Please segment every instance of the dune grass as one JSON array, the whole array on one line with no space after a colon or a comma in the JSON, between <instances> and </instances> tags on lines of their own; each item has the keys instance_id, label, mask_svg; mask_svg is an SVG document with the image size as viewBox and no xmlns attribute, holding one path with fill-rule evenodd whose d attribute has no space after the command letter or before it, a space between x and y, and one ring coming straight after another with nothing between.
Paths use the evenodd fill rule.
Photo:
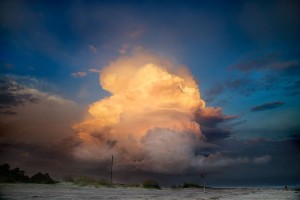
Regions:
<instances>
[{"instance_id":1,"label":"dune grass","mask_svg":"<svg viewBox=\"0 0 300 200\"><path fill-rule=\"evenodd\" d=\"M82 176L83 177L73 178L75 177L70 177L67 179L64 180L70 182L71 182L76 185L83 186L104 187L115 187L115 184L114 184L107 180L94 178L90 177Z\"/></svg>"},{"instance_id":2,"label":"dune grass","mask_svg":"<svg viewBox=\"0 0 300 200\"><path fill-rule=\"evenodd\" d=\"M145 180L143 183L143 187L149 189L161 189L158 182L154 180Z\"/></svg>"}]
</instances>

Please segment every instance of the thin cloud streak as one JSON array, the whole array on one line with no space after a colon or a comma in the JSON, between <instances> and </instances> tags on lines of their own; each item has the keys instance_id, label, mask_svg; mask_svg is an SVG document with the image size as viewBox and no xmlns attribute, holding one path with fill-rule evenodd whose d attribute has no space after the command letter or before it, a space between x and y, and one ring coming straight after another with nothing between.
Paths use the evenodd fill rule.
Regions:
<instances>
[{"instance_id":1,"label":"thin cloud streak","mask_svg":"<svg viewBox=\"0 0 300 200\"><path fill-rule=\"evenodd\" d=\"M75 72L71 73L71 77L72 76L75 78L82 78L86 76L87 76L87 72L79 71L77 72Z\"/></svg>"},{"instance_id":2,"label":"thin cloud streak","mask_svg":"<svg viewBox=\"0 0 300 200\"><path fill-rule=\"evenodd\" d=\"M278 108L284 105L284 102L279 101L277 102L273 102L267 103L252 107L251 110L252 112L256 112L270 110Z\"/></svg>"}]
</instances>

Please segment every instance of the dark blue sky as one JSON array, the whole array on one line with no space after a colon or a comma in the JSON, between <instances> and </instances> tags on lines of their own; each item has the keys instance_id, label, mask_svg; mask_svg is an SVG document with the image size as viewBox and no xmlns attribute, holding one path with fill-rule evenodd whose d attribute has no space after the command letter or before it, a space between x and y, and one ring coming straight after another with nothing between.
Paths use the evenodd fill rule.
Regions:
<instances>
[{"instance_id":1,"label":"dark blue sky","mask_svg":"<svg viewBox=\"0 0 300 200\"><path fill-rule=\"evenodd\" d=\"M261 157L256 168L252 168L253 163L235 168L242 174L247 170L247 177L252 184L271 184L299 184L300 176L299 148L300 112L299 100L300 76L300 22L299 1L196 1L147 0L143 1L1 1L0 14L1 48L0 52L1 92L1 118L6 118L13 109L28 101L34 102L32 94L16 97L11 88L18 86L32 89L34 94L39 93L39 99L51 94L63 101L72 101L82 113L89 104L109 94L99 86L99 70L121 55L129 55L134 48L141 47L171 60L175 63L186 65L198 82L202 98L206 100L208 106L221 107L226 116L239 116L234 119L215 122L216 131L212 130L211 139L218 145L217 149L206 151L227 152L230 157ZM16 160L25 167L30 165L26 160L22 161L12 153L26 149L35 155L34 151L26 145L36 143L16 139L21 135L7 136L14 118L1 123L1 142L7 145L6 150L2 150L5 158L14 155L9 161L17 165ZM238 183L243 185L241 177L231 181L230 184ZM226 184L226 175L222 174L222 184ZM211 183L218 182L215 176ZM291 170L281 170L284 166ZM274 172L269 168L277 168ZM75 116L73 120L79 120ZM23 118L16 121L21 122Z\"/></svg>"}]
</instances>

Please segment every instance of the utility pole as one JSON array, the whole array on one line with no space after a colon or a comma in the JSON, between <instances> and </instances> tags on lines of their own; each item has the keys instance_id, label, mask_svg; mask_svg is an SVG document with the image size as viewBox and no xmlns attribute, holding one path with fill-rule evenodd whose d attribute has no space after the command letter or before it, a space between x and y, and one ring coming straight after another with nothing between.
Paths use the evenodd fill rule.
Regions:
<instances>
[{"instance_id":1,"label":"utility pole","mask_svg":"<svg viewBox=\"0 0 300 200\"><path fill-rule=\"evenodd\" d=\"M201 177L203 181L203 190L205 194L205 174L203 173L202 172Z\"/></svg>"},{"instance_id":2,"label":"utility pole","mask_svg":"<svg viewBox=\"0 0 300 200\"><path fill-rule=\"evenodd\" d=\"M111 167L111 182L112 184L113 172L113 156L112 154Z\"/></svg>"}]
</instances>

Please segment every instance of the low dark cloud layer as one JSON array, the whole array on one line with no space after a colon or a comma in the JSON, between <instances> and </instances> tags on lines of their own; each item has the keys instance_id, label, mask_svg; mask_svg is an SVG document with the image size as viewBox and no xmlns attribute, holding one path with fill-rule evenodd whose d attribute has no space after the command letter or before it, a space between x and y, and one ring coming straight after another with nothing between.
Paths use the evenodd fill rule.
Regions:
<instances>
[{"instance_id":1,"label":"low dark cloud layer","mask_svg":"<svg viewBox=\"0 0 300 200\"><path fill-rule=\"evenodd\" d=\"M26 93L26 88L18 84L13 80L6 77L1 76L0 79L0 112L3 114L17 114L9 109L13 107L19 106L24 104L28 102L31 103L37 103L39 100L39 98L34 96L34 95L27 92Z\"/></svg>"},{"instance_id":2,"label":"low dark cloud layer","mask_svg":"<svg viewBox=\"0 0 300 200\"><path fill-rule=\"evenodd\" d=\"M195 120L200 124L200 128L202 132L206 138L207 141L210 142L214 143L219 141L230 137L231 136L231 132L230 131L226 126L221 126L223 125L227 122L238 119L240 117L239 115L229 116L224 114L221 108L208 107L207 109L201 110L198 111Z\"/></svg>"},{"instance_id":3,"label":"low dark cloud layer","mask_svg":"<svg viewBox=\"0 0 300 200\"><path fill-rule=\"evenodd\" d=\"M275 109L284 105L284 102L283 102L277 101L279 102L272 102L259 105L255 106L251 108L251 111L254 112L269 110Z\"/></svg>"},{"instance_id":4,"label":"low dark cloud layer","mask_svg":"<svg viewBox=\"0 0 300 200\"><path fill-rule=\"evenodd\" d=\"M231 136L231 132L227 129L223 128L215 128L202 126L201 129L202 132L205 136L207 141L213 142L214 143L219 141L230 137Z\"/></svg>"},{"instance_id":5,"label":"low dark cloud layer","mask_svg":"<svg viewBox=\"0 0 300 200\"><path fill-rule=\"evenodd\" d=\"M30 87L26 86L17 80L22 80L22 76L15 79L12 77L6 78L2 78L0 84L1 99L0 104L0 142L10 144L33 144L50 146L55 145L71 137L73 132L72 125L76 120L80 119L81 109L72 101L63 98L55 94L41 91L35 87Z\"/></svg>"},{"instance_id":6,"label":"low dark cloud layer","mask_svg":"<svg viewBox=\"0 0 300 200\"><path fill-rule=\"evenodd\" d=\"M204 159L199 170L190 170L183 173L160 173L160 174L142 171L131 168L115 169L114 180L118 182L129 182L133 183L141 182L147 178L153 178L159 181L163 185L180 184L187 181L199 183L201 179L199 175L200 172L206 172L207 176L207 184L219 186L230 185L236 186L241 185L258 185L270 184L275 185L296 184L300 177L299 170L300 166L298 153L300 145L299 137L296 136L282 140L251 139L245 140L230 139L224 140L216 146L207 147L206 150L202 149L197 155ZM10 144L1 142L1 146L0 150L1 154L0 162L7 162L13 167L20 167L31 175L39 171L47 172L58 179L68 175L78 175L82 174L105 178L109 179L110 165L109 160L100 163L75 160L71 153L72 148L63 144L59 144L54 146L47 146L35 144L28 144L20 143ZM115 161L118 162L119 157L115 157ZM289 170L286 170L286 166L289 166ZM175 168L181 166L174 166Z\"/></svg>"},{"instance_id":7,"label":"low dark cloud layer","mask_svg":"<svg viewBox=\"0 0 300 200\"><path fill-rule=\"evenodd\" d=\"M208 107L206 108L201 110L201 108L196 114L196 121L200 123L199 124L209 127L216 127L221 123L231 120L236 119L240 116L238 115L232 115L234 116L225 115L220 107Z\"/></svg>"}]
</instances>

